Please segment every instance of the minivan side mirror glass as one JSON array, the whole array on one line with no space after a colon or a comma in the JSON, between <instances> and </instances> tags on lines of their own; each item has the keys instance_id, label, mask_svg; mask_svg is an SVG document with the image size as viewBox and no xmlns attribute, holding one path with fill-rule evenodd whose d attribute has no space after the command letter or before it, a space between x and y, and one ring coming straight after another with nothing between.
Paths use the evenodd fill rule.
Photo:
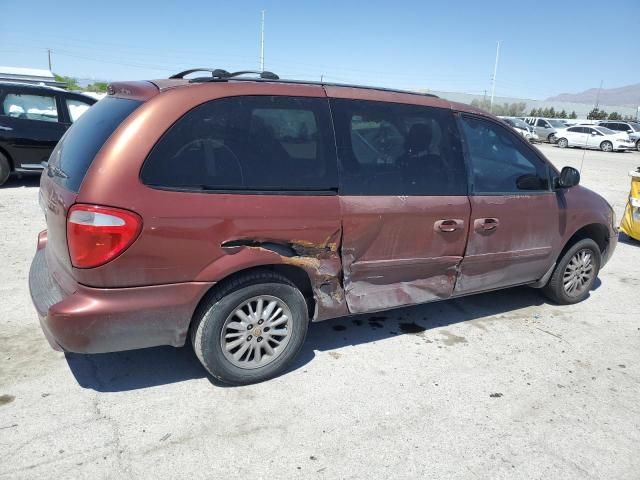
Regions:
<instances>
[{"instance_id":1,"label":"minivan side mirror glass","mask_svg":"<svg viewBox=\"0 0 640 480\"><path fill-rule=\"evenodd\" d=\"M580 175L579 171L572 167L566 166L561 170L560 177L556 179L556 186L560 188L570 188L575 186L579 184L580 180Z\"/></svg>"}]
</instances>

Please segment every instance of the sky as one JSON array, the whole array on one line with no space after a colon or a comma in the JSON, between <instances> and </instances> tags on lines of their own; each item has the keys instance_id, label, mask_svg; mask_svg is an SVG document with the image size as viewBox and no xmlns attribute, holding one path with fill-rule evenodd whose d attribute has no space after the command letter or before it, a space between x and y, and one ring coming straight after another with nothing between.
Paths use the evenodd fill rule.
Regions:
<instances>
[{"instance_id":1,"label":"sky","mask_svg":"<svg viewBox=\"0 0 640 480\"><path fill-rule=\"evenodd\" d=\"M287 78L361 84L408 89L426 89L491 95L497 41L502 42L495 86L495 95L539 99L561 93L576 92L599 86L601 80L605 89L640 83L640 25L640 0L595 1L441 0L352 1L190 0L112 0L101 2L76 1L0 0L0 65L47 68L47 48L52 50L53 71L63 75L108 81L162 78L191 67L223 68L227 70L254 70L260 67L260 11L265 10L265 68Z\"/></svg>"}]
</instances>

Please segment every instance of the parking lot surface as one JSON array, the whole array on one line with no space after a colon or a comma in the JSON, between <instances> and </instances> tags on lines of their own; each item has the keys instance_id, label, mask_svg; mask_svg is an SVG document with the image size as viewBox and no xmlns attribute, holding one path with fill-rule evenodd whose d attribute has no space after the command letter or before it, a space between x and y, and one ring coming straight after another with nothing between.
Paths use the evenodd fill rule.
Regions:
<instances>
[{"instance_id":1,"label":"parking lot surface","mask_svg":"<svg viewBox=\"0 0 640 480\"><path fill-rule=\"evenodd\" d=\"M189 348L176 349L169 347L91 356L52 352L39 327L26 282L38 232L45 226L37 200L37 179L11 179L0 192L0 478L241 478L617 478L638 478L640 467L640 326L638 314L640 283L640 244L623 237L589 299L579 305L559 307L546 302L536 290L525 287L375 314L338 319L312 325L302 355L288 373L267 383L230 389L211 382ZM640 166L640 152L604 153L541 145L541 150L558 166L582 167L582 184L604 195L621 217L629 190L628 171Z\"/></svg>"}]
</instances>

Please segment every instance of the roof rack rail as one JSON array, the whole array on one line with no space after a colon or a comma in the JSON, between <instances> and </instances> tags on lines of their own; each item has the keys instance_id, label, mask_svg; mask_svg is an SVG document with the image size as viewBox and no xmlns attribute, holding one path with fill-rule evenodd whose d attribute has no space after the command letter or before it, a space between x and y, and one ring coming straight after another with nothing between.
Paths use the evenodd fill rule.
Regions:
<instances>
[{"instance_id":1,"label":"roof rack rail","mask_svg":"<svg viewBox=\"0 0 640 480\"><path fill-rule=\"evenodd\" d=\"M170 77L172 79L181 79L192 73L199 72L211 72L211 77L198 77L189 79L189 83L220 82L225 82L229 80L240 81L277 81L283 83L343 87L374 90L395 93L399 93L439 98L436 94L372 86L353 84L335 83L331 82L282 79L275 73L268 71L243 71L231 72L221 69L217 69L195 68L178 73ZM243 76L250 74L258 75L258 78L243 78Z\"/></svg>"},{"instance_id":2,"label":"roof rack rail","mask_svg":"<svg viewBox=\"0 0 640 480\"><path fill-rule=\"evenodd\" d=\"M193 82L218 81L223 81L227 79L238 77L250 74L258 75L260 79L269 80L278 80L279 76L272 72L268 71L252 71L248 70L244 71L228 72L227 70L221 69L193 68L195 69L190 69L180 72L169 77L171 79L181 79L190 74L197 72L207 72L211 73L211 77L198 77L189 80Z\"/></svg>"},{"instance_id":3,"label":"roof rack rail","mask_svg":"<svg viewBox=\"0 0 640 480\"><path fill-rule=\"evenodd\" d=\"M232 79L241 79L237 77L241 77L247 75L257 75L259 80L279 80L279 76L273 72L267 71L241 71L233 72L220 75L213 75L213 73L211 77L198 77L188 80L192 83L224 81Z\"/></svg>"},{"instance_id":4,"label":"roof rack rail","mask_svg":"<svg viewBox=\"0 0 640 480\"><path fill-rule=\"evenodd\" d=\"M232 75L227 71L223 69L193 68L195 69L190 69L180 72L169 77L171 79L183 79L187 75L197 72L210 72L212 78L224 78Z\"/></svg>"}]
</instances>

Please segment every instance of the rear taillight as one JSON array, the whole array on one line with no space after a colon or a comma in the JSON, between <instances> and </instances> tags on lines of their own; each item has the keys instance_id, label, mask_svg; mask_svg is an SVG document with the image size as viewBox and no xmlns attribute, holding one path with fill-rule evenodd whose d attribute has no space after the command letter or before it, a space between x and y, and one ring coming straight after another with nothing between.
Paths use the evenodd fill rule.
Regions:
<instances>
[{"instance_id":1,"label":"rear taillight","mask_svg":"<svg viewBox=\"0 0 640 480\"><path fill-rule=\"evenodd\" d=\"M67 239L72 266L79 268L93 268L107 263L125 251L136 239L142 229L142 219L136 214L129 211L111 207L105 207L92 205L76 204L70 208L67 221Z\"/></svg>"}]
</instances>

